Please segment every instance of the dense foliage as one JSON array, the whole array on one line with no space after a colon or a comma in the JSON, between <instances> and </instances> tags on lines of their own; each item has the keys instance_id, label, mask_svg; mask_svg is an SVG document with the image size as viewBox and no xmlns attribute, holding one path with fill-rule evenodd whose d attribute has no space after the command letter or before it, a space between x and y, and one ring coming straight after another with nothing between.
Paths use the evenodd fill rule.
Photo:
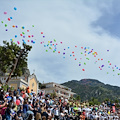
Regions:
<instances>
[{"instance_id":1,"label":"dense foliage","mask_svg":"<svg viewBox=\"0 0 120 120\"><path fill-rule=\"evenodd\" d=\"M120 87L114 86L113 86L99 82L98 80L86 79L84 79L79 81L75 80L69 81L65 83L62 84L72 89L73 92L77 93L77 95L80 95L81 100L84 101L88 100L90 101L97 102L101 102L105 100L105 99L109 99L114 101L115 100L119 100L120 98ZM93 98L94 98L94 100L90 100Z\"/></svg>"}]
</instances>

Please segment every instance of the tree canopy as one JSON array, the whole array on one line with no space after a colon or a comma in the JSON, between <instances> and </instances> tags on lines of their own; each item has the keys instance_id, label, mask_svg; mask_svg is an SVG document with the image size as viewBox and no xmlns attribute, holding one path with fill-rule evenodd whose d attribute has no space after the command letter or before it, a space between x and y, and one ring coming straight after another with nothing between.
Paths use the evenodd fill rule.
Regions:
<instances>
[{"instance_id":1,"label":"tree canopy","mask_svg":"<svg viewBox=\"0 0 120 120\"><path fill-rule=\"evenodd\" d=\"M32 47L32 46L27 45L23 43L23 45L21 46L17 46L19 45L15 44L12 42L3 41L3 46L0 46L0 70L4 73L9 73L9 75L6 82L8 82L11 77L15 77L20 76L23 74L23 68L26 67L27 67L27 60L29 59L27 59L29 51L31 51Z\"/></svg>"}]
</instances>

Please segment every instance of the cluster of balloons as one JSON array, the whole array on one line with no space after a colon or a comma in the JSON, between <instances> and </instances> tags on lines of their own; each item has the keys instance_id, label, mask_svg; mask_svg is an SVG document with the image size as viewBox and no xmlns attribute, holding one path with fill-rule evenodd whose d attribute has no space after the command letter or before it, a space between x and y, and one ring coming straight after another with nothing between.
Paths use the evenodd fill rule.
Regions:
<instances>
[{"instance_id":1,"label":"cluster of balloons","mask_svg":"<svg viewBox=\"0 0 120 120\"><path fill-rule=\"evenodd\" d=\"M14 44L16 44L20 45L21 43L21 42L16 40L19 37L21 37L22 43L23 41L26 45L28 41L28 43L35 44L36 42L35 35L31 34L30 35L30 31L28 28L27 30L25 26L12 25L12 28L17 29L19 28L23 30L24 31L19 34L20 35L15 34L13 39L12 37L10 40L11 42L12 40ZM66 54L69 54L65 51L70 49L69 45L68 47L63 49L63 52L58 50L57 51L57 47L59 44L63 44L63 42L62 41L58 43L56 39L54 39L50 41L47 41L47 44L46 41L42 40L39 44L43 45L44 49L45 48L47 49L44 51L49 52L47 51L52 50L54 54L56 51L58 54L62 54L64 59L66 58ZM95 49L90 49L90 47L86 47L80 46L79 48L76 44L75 47L74 45L75 49L81 48L80 49L80 54L84 56L87 61L89 61L90 60L89 55L91 55L95 58L96 58L95 62L93 63L96 64L100 61L104 61L104 59L102 58L97 58L98 54L99 53L93 50ZM83 68L80 70L84 71L85 71L85 70L84 66L87 65L87 62L81 62L82 60L81 56L79 59L75 53L75 51L72 51L69 55L70 59L71 58L73 57L75 61L78 61L78 66ZM108 60L108 65L102 64L99 68L101 71L104 67L108 66L108 68L111 68L114 73L115 69L117 70L120 70L120 68L117 67L119 66L113 65L112 67L112 63L109 61ZM5 31L8 31L7 26L8 28L8 25L3 23L5 22L3 21L0 22L5 26ZM43 32L40 32L41 35L44 40L45 36ZM10 21L14 18L12 17L7 18L8 21ZM15 12L17 9L15 6L14 8ZM5 10L4 15L8 14L7 13ZM32 25L32 29L33 28L36 26ZM118 75L120 75L119 71L117 74ZM109 50L106 51L109 52ZM106 73L109 74L109 72Z\"/></svg>"}]
</instances>

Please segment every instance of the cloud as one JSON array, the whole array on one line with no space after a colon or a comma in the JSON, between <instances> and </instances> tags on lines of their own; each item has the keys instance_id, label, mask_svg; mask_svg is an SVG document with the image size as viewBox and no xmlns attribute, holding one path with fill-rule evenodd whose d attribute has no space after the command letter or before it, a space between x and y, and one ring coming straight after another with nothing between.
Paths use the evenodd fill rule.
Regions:
<instances>
[{"instance_id":1,"label":"cloud","mask_svg":"<svg viewBox=\"0 0 120 120\"><path fill-rule=\"evenodd\" d=\"M14 5L18 8L18 11L14 12L11 10L9 15L12 14L14 19L9 24L7 20L9 26L9 30L7 34L4 30L5 28L1 24L1 29L3 29L1 32L1 39L8 39L13 38L15 34L19 34L23 31L20 29L17 30L10 27L14 24L20 26L25 26L25 30L29 29L31 33L35 36L36 42L33 46L33 48L29 55L29 61L28 59L29 68L32 74L34 69L38 79L41 82L49 82L54 81L52 82L62 83L70 80L75 79L79 80L85 78L90 78L97 79L105 83L113 84L118 86L119 80L119 76L115 75L118 73L115 69L115 73L110 69L108 67L108 61L109 59L114 67L115 63L119 68L119 57L120 57L119 53L120 49L119 45L120 43L119 38L111 34L115 34L112 30L110 34L111 24L107 23L108 17L104 19L106 15L110 16L111 14L111 19L113 23L118 20L116 20L109 10L111 10L112 4L115 3L113 0L108 1L110 2L102 1L100 2L96 0L96 2L88 1L80 1L78 0L73 2L71 1L57 1L53 0L49 1L40 1L33 2L35 1L21 1L13 3L8 2L10 5L9 9L13 8ZM59 50L61 53L53 53L53 51L48 49L48 53L46 51L47 48L43 47L43 44L40 44L40 41L45 41L46 44L48 40L56 39L58 44L57 51ZM81 46L86 47L90 47L90 49L94 48L93 49L98 52L98 57L94 58L92 55L88 55L90 60L87 62L85 55L81 53ZM6 9L5 2L1 2L0 15ZM105 60L95 63L97 64L93 63L99 58L103 58ZM73 50L75 53L75 57L69 57ZM103 63L105 66L101 72L99 68ZM43 39L40 32L44 32L45 38ZM83 66L79 67L79 62L81 62ZM63 52L65 52L65 58L63 58ZM34 28L30 27L34 24L35 26ZM106 52L108 48L111 52ZM82 71L83 67L85 70L85 72ZM63 44L59 44L62 40ZM83 65L85 61L87 65ZM108 26L108 30L107 28L103 26ZM20 36L17 38L21 40ZM1 16L5 19L4 15ZM67 49L69 45L70 49ZM120 14L118 12L116 15ZM109 73L107 76L107 71ZM74 46L77 45L77 48ZM74 59L77 58L77 60ZM82 60L79 59L82 58Z\"/></svg>"}]
</instances>

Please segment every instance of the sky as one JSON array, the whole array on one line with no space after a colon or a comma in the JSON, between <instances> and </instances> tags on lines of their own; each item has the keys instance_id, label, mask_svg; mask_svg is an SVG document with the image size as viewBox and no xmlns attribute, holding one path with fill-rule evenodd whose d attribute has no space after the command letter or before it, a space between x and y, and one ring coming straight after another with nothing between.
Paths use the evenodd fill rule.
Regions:
<instances>
[{"instance_id":1,"label":"sky","mask_svg":"<svg viewBox=\"0 0 120 120\"><path fill-rule=\"evenodd\" d=\"M23 38L19 35L23 32L25 32L25 38L26 44L32 45L32 49L29 54L28 59L28 67L30 70L30 74L35 73L37 78L41 83L54 82L59 83L63 83L71 80L92 79L96 79L106 84L108 84L120 86L120 75L117 74L120 73L120 53L119 55L120 49L120 13L119 0L93 0L56 0L0 0L0 21L4 21L0 25L0 34L1 38L0 43L2 46L2 41L6 40L10 42L10 39L14 39L14 42L20 41L20 46ZM48 44L48 41L51 41L55 44L58 43L55 54L49 47L43 47ZM99 54L95 57L90 53L85 56L84 49L81 49L81 47L85 48L85 46L89 51L93 50ZM34 38L27 38L28 35L34 35ZM35 44L26 41L28 40L34 40ZM12 28L13 25L18 26L18 28ZM11 21L6 20L10 17L12 17ZM101 65L105 66L100 70ZM13 10L15 6L18 10ZM20 28L24 25L25 29ZM69 56L74 54L72 54L73 51L75 56ZM110 61L111 65L107 62ZM5 11L8 14L4 14ZM57 41L54 43L54 39ZM89 57L89 60L85 59ZM86 71L82 71L83 68ZM31 32L26 32L28 30ZM15 39L15 34L17 36ZM7 27L4 25L7 24ZM54 49L54 46L51 47ZM65 52L65 55L62 53ZM43 32L43 34L40 33ZM48 50L48 52L45 51ZM60 53L57 52L60 51ZM81 66L78 65L81 64Z\"/></svg>"}]
</instances>

